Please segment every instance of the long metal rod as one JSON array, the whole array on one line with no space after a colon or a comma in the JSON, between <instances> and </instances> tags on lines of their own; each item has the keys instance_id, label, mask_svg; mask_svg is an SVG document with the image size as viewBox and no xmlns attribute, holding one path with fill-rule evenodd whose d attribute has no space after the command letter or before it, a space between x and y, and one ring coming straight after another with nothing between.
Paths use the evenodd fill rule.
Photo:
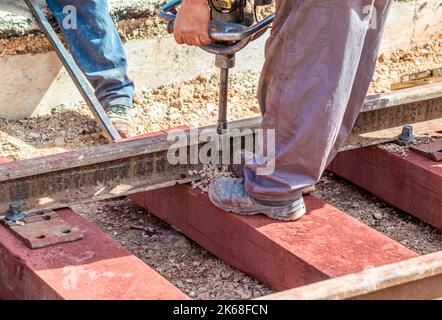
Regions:
<instances>
[{"instance_id":1,"label":"long metal rod","mask_svg":"<svg viewBox=\"0 0 442 320\"><path fill-rule=\"evenodd\" d=\"M218 116L218 122L217 131L219 135L223 134L223 132L227 127L227 117L228 95L228 88L229 68L221 68L220 71L219 105Z\"/></svg>"},{"instance_id":2,"label":"long metal rod","mask_svg":"<svg viewBox=\"0 0 442 320\"><path fill-rule=\"evenodd\" d=\"M107 138L112 142L121 139L119 134L107 116L105 111L95 95L94 92L81 71L60 40L39 6L34 0L24 0L33 14L38 23L50 42L62 63L66 69L85 101L95 117Z\"/></svg>"},{"instance_id":3,"label":"long metal rod","mask_svg":"<svg viewBox=\"0 0 442 320\"><path fill-rule=\"evenodd\" d=\"M414 300L423 299L437 299L442 297L442 251L435 253L410 259L376 268L366 270L360 273L348 275L277 293L257 299L260 300L339 300L350 299L373 300L401 300L410 299Z\"/></svg>"},{"instance_id":4,"label":"long metal rod","mask_svg":"<svg viewBox=\"0 0 442 320\"><path fill-rule=\"evenodd\" d=\"M88 148L77 151L24 161L17 161L3 164L0 170L3 180L0 184L0 217L8 211L8 205L14 198L21 206L24 212L28 212L65 207L80 202L102 200L168 186L178 183L187 183L197 178L188 174L190 170L198 170L202 166L194 165L173 165L168 160L168 150L172 143L167 142L167 136L151 137L133 141L103 145L98 148Z\"/></svg>"},{"instance_id":5,"label":"long metal rod","mask_svg":"<svg viewBox=\"0 0 442 320\"><path fill-rule=\"evenodd\" d=\"M219 136L220 140L220 146L224 146L224 141L225 137L224 134L227 127L228 98L228 92L229 68L220 68L220 76L219 99L219 108L218 113L217 132ZM220 168L222 167L224 160L223 148L221 147L219 151L219 162L218 164Z\"/></svg>"}]
</instances>

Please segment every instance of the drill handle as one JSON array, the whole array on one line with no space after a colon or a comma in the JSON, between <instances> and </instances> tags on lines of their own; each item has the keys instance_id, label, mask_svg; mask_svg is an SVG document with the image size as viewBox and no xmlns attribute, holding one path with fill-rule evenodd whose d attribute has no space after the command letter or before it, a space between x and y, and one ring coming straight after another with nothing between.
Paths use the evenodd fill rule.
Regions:
<instances>
[{"instance_id":1,"label":"drill handle","mask_svg":"<svg viewBox=\"0 0 442 320\"><path fill-rule=\"evenodd\" d=\"M209 35L212 40L216 42L230 42L245 41L249 42L257 38L257 36L262 34L269 27L273 21L275 13L273 13L264 19L249 27L239 24L212 20L210 26ZM176 18L177 6L181 4L182 0L175 0L160 8L159 16L169 22L168 27L168 32L173 34L173 24ZM269 0L260 0L265 2Z\"/></svg>"}]
</instances>

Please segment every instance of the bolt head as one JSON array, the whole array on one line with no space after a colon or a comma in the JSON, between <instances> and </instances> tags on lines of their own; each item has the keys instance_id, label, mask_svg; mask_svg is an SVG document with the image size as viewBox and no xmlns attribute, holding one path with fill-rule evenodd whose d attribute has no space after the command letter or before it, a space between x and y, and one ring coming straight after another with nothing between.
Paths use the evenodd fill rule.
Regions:
<instances>
[{"instance_id":1,"label":"bolt head","mask_svg":"<svg viewBox=\"0 0 442 320\"><path fill-rule=\"evenodd\" d=\"M405 125L403 128L402 133L399 137L399 140L405 142L410 142L414 140L413 129L412 125Z\"/></svg>"}]
</instances>

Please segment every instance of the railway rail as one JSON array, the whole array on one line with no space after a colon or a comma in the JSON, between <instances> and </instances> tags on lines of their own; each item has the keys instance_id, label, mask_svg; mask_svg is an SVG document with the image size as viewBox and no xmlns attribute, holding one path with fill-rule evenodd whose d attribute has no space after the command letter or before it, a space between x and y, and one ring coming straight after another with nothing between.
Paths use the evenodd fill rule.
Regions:
<instances>
[{"instance_id":1,"label":"railway rail","mask_svg":"<svg viewBox=\"0 0 442 320\"><path fill-rule=\"evenodd\" d=\"M172 165L167 161L168 150L175 141L168 141L167 131L153 135L142 136L116 143L43 157L0 164L0 214L7 211L11 202L19 202L24 210L40 210L60 208L80 202L102 200L196 180L199 176L189 175L189 171L198 170L202 167L198 164ZM401 133L403 124L413 124L415 134L421 134L442 129L442 83L415 88L408 89L392 93L368 97L358 118L355 127L342 151L369 146L396 140ZM229 123L229 128L242 130L249 135L251 130L259 128L261 119L258 117ZM205 142L189 138L188 148Z\"/></svg>"},{"instance_id":2,"label":"railway rail","mask_svg":"<svg viewBox=\"0 0 442 320\"><path fill-rule=\"evenodd\" d=\"M5 214L11 203L18 202L25 212L64 208L80 202L101 200L127 196L179 230L223 260L280 292L261 299L436 299L442 297L442 252L420 256L311 195L305 199L310 212L305 219L295 223L276 223L261 217L243 218L228 214L210 205L206 196L184 184L200 178L188 172L201 169L201 164L171 165L167 158L173 141L167 139L170 131L166 130L116 143L38 158L0 163L0 215ZM55 211L84 235L84 240L47 247L33 251L22 244L4 227L0 225L0 267L3 277L0 281L0 298L85 298L79 293L90 292L89 298L171 298L188 299L178 289L127 252L123 252L102 233L67 209ZM396 140L405 124L412 124L416 135L442 131L442 83L381 95L367 97L355 127L341 153L353 161L350 153L373 148L378 144ZM107 253L105 258L119 263L99 265L105 271L118 272L135 263L137 283L144 277L155 280L159 287L145 286L138 290L123 293L122 289L107 291L113 284L108 278L104 284L82 281L78 292L74 290L67 291L57 285L63 276L63 267L75 265L81 259L81 268L95 264L102 251ZM260 126L260 117L230 123L229 128L242 130L246 136ZM442 215L442 198L436 194L436 212L432 212L431 223L437 227L436 218ZM192 130L184 130L189 138L186 148L207 143L192 136ZM47 263L46 257L56 255L61 246L70 253ZM96 255L79 259L72 258L83 253L89 247ZM406 162L396 175L409 180ZM336 260L330 250L329 241L340 250ZM442 183L442 173L433 176L435 187ZM39 292L33 293L25 288L38 284ZM13 271L18 268L23 271L26 282ZM133 288L133 283L127 280L117 284ZM98 234L104 246L97 245L93 234ZM331 170L349 169L345 162ZM265 266L260 269L254 261L258 259ZM227 233L233 241L224 241ZM399 207L392 198L388 202ZM303 241L308 241L309 246L302 246ZM425 192L419 195L425 200ZM215 126L206 128L215 131Z\"/></svg>"},{"instance_id":3,"label":"railway rail","mask_svg":"<svg viewBox=\"0 0 442 320\"><path fill-rule=\"evenodd\" d=\"M442 252L439 252L371 269L355 274L348 275L281 292L261 298L261 300L378 300L404 300L408 299L413 300L424 299L426 300L442 298Z\"/></svg>"}]
</instances>

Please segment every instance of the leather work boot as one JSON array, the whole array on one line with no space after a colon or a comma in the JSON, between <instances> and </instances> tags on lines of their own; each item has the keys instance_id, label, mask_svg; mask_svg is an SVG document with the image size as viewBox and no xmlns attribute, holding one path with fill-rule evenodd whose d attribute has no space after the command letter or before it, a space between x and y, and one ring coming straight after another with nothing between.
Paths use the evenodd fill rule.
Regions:
<instances>
[{"instance_id":1,"label":"leather work boot","mask_svg":"<svg viewBox=\"0 0 442 320\"><path fill-rule=\"evenodd\" d=\"M110 106L106 111L106 113L109 118L111 122L119 133L122 138L127 138L135 136L136 132L135 124L135 120L131 113L131 109L126 106L120 105Z\"/></svg>"},{"instance_id":2,"label":"leather work boot","mask_svg":"<svg viewBox=\"0 0 442 320\"><path fill-rule=\"evenodd\" d=\"M306 210L303 197L295 201L282 205L266 203L262 203L251 197L244 188L244 179L239 178L221 177L212 182L209 188L209 195L210 199L214 205L226 211L241 215L252 215L263 214L272 219L283 221L296 221L306 214Z\"/></svg>"}]
</instances>

